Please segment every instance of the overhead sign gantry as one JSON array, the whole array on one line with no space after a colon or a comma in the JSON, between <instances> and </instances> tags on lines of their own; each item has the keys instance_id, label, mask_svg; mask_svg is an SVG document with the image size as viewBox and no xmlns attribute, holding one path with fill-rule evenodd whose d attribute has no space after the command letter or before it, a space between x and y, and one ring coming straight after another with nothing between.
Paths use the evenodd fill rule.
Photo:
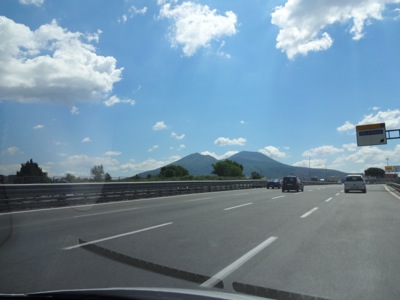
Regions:
<instances>
[{"instance_id":1,"label":"overhead sign gantry","mask_svg":"<svg viewBox=\"0 0 400 300\"><path fill-rule=\"evenodd\" d=\"M357 146L366 146L379 145L383 145L387 144L387 140L394 139L400 139L400 129L386 130L385 123L375 123L377 124L356 125L357 142Z\"/></svg>"},{"instance_id":2,"label":"overhead sign gantry","mask_svg":"<svg viewBox=\"0 0 400 300\"><path fill-rule=\"evenodd\" d=\"M387 144L386 132L385 123L380 123L376 124L360 125L356 126L357 140L357 145L359 146L382 145Z\"/></svg>"}]
</instances>

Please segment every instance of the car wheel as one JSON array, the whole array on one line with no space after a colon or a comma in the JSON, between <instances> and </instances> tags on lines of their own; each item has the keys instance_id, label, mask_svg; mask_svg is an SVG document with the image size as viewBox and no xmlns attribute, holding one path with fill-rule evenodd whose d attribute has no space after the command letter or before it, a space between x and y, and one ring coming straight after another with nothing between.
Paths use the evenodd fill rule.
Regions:
<instances>
[{"instance_id":1,"label":"car wheel","mask_svg":"<svg viewBox=\"0 0 400 300\"><path fill-rule=\"evenodd\" d=\"M347 193L350 191L348 190L343 191L346 193Z\"/></svg>"}]
</instances>

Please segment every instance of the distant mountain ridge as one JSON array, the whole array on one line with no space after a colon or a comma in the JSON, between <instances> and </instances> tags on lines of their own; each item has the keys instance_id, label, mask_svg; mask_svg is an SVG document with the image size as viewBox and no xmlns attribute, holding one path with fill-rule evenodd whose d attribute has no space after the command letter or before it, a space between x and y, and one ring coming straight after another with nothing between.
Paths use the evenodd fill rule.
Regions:
<instances>
[{"instance_id":1,"label":"distant mountain ridge","mask_svg":"<svg viewBox=\"0 0 400 300\"><path fill-rule=\"evenodd\" d=\"M243 166L245 176L250 177L252 172L256 172L267 178L281 178L286 175L294 175L299 177L304 180L311 178L309 177L326 178L328 179L332 177L343 178L348 174L337 170L300 167L292 166L281 163L259 152L243 151L233 155L227 159L235 161ZM168 165L179 165L187 169L191 175L197 176L206 175L211 175L213 169L212 165L219 161L210 155L203 155L198 153L194 153L183 158ZM141 177L145 177L148 175L155 175L159 174L161 168L137 174Z\"/></svg>"}]
</instances>

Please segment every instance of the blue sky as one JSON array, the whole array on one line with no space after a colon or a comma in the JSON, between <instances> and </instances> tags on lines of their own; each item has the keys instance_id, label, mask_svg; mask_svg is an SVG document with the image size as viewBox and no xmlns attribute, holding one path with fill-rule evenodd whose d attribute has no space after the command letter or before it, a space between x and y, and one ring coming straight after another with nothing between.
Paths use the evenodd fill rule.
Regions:
<instances>
[{"instance_id":1,"label":"blue sky","mask_svg":"<svg viewBox=\"0 0 400 300\"><path fill-rule=\"evenodd\" d=\"M385 122L387 129L400 129L400 4L394 0L307 1L303 0L271 1L215 1L67 0L2 0L0 7L0 174L15 174L21 164L32 158L51 176L62 176L68 172L80 176L89 175L90 167L100 164L114 177L129 176L165 165L195 152L212 155L221 159L243 150L261 152L285 164L300 166L337 169L346 172L360 172L369 167L383 167L387 164L400 165L400 140L391 140L384 146L356 147L355 125Z\"/></svg>"}]
</instances>

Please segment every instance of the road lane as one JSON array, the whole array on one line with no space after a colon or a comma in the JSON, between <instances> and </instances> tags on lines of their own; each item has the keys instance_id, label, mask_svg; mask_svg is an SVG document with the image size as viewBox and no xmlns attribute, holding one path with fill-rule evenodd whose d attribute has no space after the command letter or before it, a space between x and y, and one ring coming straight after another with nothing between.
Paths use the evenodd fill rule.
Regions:
<instances>
[{"instance_id":1,"label":"road lane","mask_svg":"<svg viewBox=\"0 0 400 300\"><path fill-rule=\"evenodd\" d=\"M350 295L358 295L355 289L351 290L345 283L335 277L344 265L351 267L352 261L348 258L356 255L351 247L359 249L349 242L340 244L345 249L343 253L336 248L332 235L344 234L351 228L341 224L352 218L354 212L371 233L370 242L382 239L387 242L387 237L377 238L366 218L359 214L360 209L372 219L371 211L377 199L394 198L381 186L370 186L367 194L344 194L340 185L311 188L303 193L283 193L279 190L256 189L245 191L234 191L152 199L148 201L134 201L111 205L99 205L83 212L72 209L13 215L12 236L0 249L0 258L2 267L0 271L0 291L15 290L27 291L57 288L123 286L161 286L196 287L195 284L134 268L91 253L84 249L60 250L77 244L78 237L89 242L170 222L174 224L162 228L109 240L98 241L98 245L124 255L202 275L213 276L272 236L279 238L275 242L249 259L224 280L226 290L232 290L231 283L237 281L300 293L336 298L346 298ZM384 214L391 216L390 221L396 226L400 225L392 218L398 210L399 200L384 200L376 209L380 222L385 223ZM388 289L387 295L396 295L396 289L392 288L393 280L389 280L389 285L376 280L377 290ZM378 255L377 269L387 266L387 260ZM390 274L396 278L400 272L400 265L395 263ZM331 264L341 265L333 270L333 275L319 274L325 269L332 269ZM399 244L391 242L390 246L383 244L375 245L374 254L382 247L391 247ZM305 218L300 217L315 207L319 209ZM322 289L317 286L326 287L330 282L334 282L334 288ZM363 229L360 225L352 235L356 237L356 232L363 234ZM389 232L389 238L399 238L397 233ZM397 256L389 251L389 258L396 261ZM226 207L240 206L240 208L224 211ZM360 260L356 260L355 270L363 271L357 264ZM27 266L23 273L20 269L21 265ZM371 196L368 201L363 201L366 196ZM75 218L83 214L87 217ZM307 278L302 281L301 274Z\"/></svg>"},{"instance_id":2,"label":"road lane","mask_svg":"<svg viewBox=\"0 0 400 300\"><path fill-rule=\"evenodd\" d=\"M51 288L53 281L49 280L43 285L37 283L38 277L33 274L42 274L51 265L61 261L60 270L70 267L70 262L62 258L70 256L59 252L62 248L77 244L77 239L94 240L164 223L175 220L179 227L186 230L181 235L191 242L181 244L176 244L169 234L147 240L147 236L143 235L144 241L139 240L139 245L147 245L156 251L147 251L148 246L134 247L135 250L144 250L137 253L127 253L141 256L149 260L156 260L163 256L164 252L159 245L167 245L168 250L166 256L172 258L170 264L180 264L173 261L185 256L191 264L182 264L181 268L190 268L193 260L196 260L196 256L207 262L199 271L213 273L227 264L235 258L248 250L248 243L256 244L260 239L264 239L264 229L278 227L287 220L283 212L287 210L285 203L269 199L276 195L280 195L280 191L268 191L264 189L257 189L250 192L236 191L207 194L214 196L210 200L188 203L183 202L187 199L195 199L200 195L192 195L154 199L146 201L134 201L114 204L85 207L50 210L20 214L12 214L12 235L9 243L0 249L5 255L1 256L6 261L4 271L10 268L18 273L18 265L22 264L30 266L30 270L18 275L24 277L26 290L30 290L29 280L34 288L47 287ZM262 231L254 232L254 228L250 223L240 227L240 223L247 222L248 216L253 212L243 208L244 216L239 212L227 212L225 218L221 218L221 210L228 205L234 204L239 205L248 200L250 195L253 200L265 205L266 211L257 218L263 218L270 213L274 215L266 218L268 224L261 225ZM226 255L226 259L221 259L216 263L209 259L210 245L218 250L214 255L221 256L227 246L235 251ZM109 212L110 210L116 212L103 215L99 214L77 219L73 218L83 214ZM240 248L236 238L256 235L252 240L244 239L240 241ZM8 276L4 282L10 282L9 288L13 289L12 277ZM83 286L88 279L93 280L97 274L82 279ZM179 229L175 228L172 236L180 235ZM66 279L60 282L62 287L68 287ZM201 239L193 236L193 232L201 234ZM192 249L181 254L179 249ZM73 259L81 264L81 259L77 258ZM293 216L289 209L289 219ZM74 274L72 269L66 274ZM74 283L74 276L69 280ZM295 196L287 194L288 198ZM173 248L178 246L178 251ZM236 217L243 219L238 221ZM125 207L126 211L120 208Z\"/></svg>"},{"instance_id":3,"label":"road lane","mask_svg":"<svg viewBox=\"0 0 400 300\"><path fill-rule=\"evenodd\" d=\"M400 295L400 262L398 249L400 249L400 235L398 230L400 223L398 216L400 212L400 201L386 192L382 186L368 186L368 194L356 193L347 194L341 193L331 201L320 207L318 212L305 219L303 224L294 228L280 228L276 233L279 238L264 256L260 255L256 257L252 263L239 270L232 279L258 286L262 286L290 292L333 299L399 299Z\"/></svg>"}]
</instances>

